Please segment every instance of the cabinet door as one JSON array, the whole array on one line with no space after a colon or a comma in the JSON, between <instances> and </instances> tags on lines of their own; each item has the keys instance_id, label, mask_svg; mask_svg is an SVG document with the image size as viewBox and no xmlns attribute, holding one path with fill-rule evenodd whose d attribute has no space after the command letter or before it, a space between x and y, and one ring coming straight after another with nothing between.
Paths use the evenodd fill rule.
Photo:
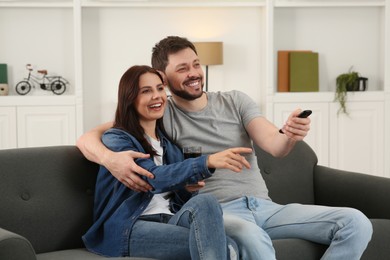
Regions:
<instances>
[{"instance_id":1,"label":"cabinet door","mask_svg":"<svg viewBox=\"0 0 390 260\"><path fill-rule=\"evenodd\" d=\"M304 139L310 146L315 152L318 158L319 164L326 166L329 164L328 151L329 135L328 128L329 130L328 113L329 110L327 102L319 102L317 103L278 103L274 104L274 124L278 127L282 127L286 121L291 112L298 108L305 109L309 109L313 111L312 115L310 115L311 123L311 128L308 134Z\"/></svg>"},{"instance_id":2,"label":"cabinet door","mask_svg":"<svg viewBox=\"0 0 390 260\"><path fill-rule=\"evenodd\" d=\"M0 149L5 149L16 148L17 146L16 124L16 107L0 107Z\"/></svg>"},{"instance_id":3,"label":"cabinet door","mask_svg":"<svg viewBox=\"0 0 390 260\"><path fill-rule=\"evenodd\" d=\"M18 107L17 111L18 115L18 147L25 147L48 146L61 145L68 145L75 144L76 137L75 120L75 108L72 106L54 106L30 107L24 106L26 107Z\"/></svg>"},{"instance_id":4,"label":"cabinet door","mask_svg":"<svg viewBox=\"0 0 390 260\"><path fill-rule=\"evenodd\" d=\"M330 166L335 168L381 176L384 176L384 147L383 143L384 137L384 103L380 101L372 102L347 102L347 108L349 115L342 114L336 115L340 105L336 103L330 104L330 114L335 115L330 118L331 133L330 140Z\"/></svg>"}]
</instances>

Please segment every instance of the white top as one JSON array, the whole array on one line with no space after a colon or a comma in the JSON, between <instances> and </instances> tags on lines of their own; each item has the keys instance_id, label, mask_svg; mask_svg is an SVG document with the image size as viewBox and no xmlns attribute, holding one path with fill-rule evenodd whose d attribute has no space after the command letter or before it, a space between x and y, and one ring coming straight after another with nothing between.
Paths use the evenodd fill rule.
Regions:
<instances>
[{"instance_id":1,"label":"white top","mask_svg":"<svg viewBox=\"0 0 390 260\"><path fill-rule=\"evenodd\" d=\"M151 201L141 215L161 214L161 213L173 215L169 208L169 196L171 192L164 192L166 193L155 194L152 199ZM162 165L163 163L162 159L163 149L161 146L161 142L149 136L145 136L154 149L156 150L157 154L158 155L154 156L154 161L156 165Z\"/></svg>"}]
</instances>

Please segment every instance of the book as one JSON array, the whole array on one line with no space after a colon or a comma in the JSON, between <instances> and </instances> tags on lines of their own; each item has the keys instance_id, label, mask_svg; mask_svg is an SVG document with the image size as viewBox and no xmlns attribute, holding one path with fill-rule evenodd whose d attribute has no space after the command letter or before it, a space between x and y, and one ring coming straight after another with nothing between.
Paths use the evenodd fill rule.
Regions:
<instances>
[{"instance_id":1,"label":"book","mask_svg":"<svg viewBox=\"0 0 390 260\"><path fill-rule=\"evenodd\" d=\"M280 92L288 92L289 90L289 51L278 51L277 60L277 91Z\"/></svg>"},{"instance_id":2,"label":"book","mask_svg":"<svg viewBox=\"0 0 390 260\"><path fill-rule=\"evenodd\" d=\"M289 54L292 52L312 52L309 50L279 50L277 54L277 91L280 92L289 92L290 90L290 75Z\"/></svg>"},{"instance_id":3,"label":"book","mask_svg":"<svg viewBox=\"0 0 390 260\"><path fill-rule=\"evenodd\" d=\"M0 64L0 84L3 83L1 84L6 84L8 83L7 70L7 64Z\"/></svg>"},{"instance_id":4,"label":"book","mask_svg":"<svg viewBox=\"0 0 390 260\"><path fill-rule=\"evenodd\" d=\"M314 52L289 52L289 59L290 73L289 77L290 89L291 92L319 92L319 76L318 57L318 53Z\"/></svg>"}]
</instances>

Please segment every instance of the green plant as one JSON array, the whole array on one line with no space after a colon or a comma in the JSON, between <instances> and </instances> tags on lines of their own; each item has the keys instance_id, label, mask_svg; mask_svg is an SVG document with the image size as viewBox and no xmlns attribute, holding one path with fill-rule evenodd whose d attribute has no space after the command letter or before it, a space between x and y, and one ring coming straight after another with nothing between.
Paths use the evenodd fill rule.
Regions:
<instances>
[{"instance_id":1,"label":"green plant","mask_svg":"<svg viewBox=\"0 0 390 260\"><path fill-rule=\"evenodd\" d=\"M354 71L352 71L352 66L348 73L340 74L336 79L336 84L335 101L338 101L340 105L340 109L338 110L338 114L341 112L347 114L348 114L346 106L347 94L348 89L353 87L356 83L359 77L359 73Z\"/></svg>"}]
</instances>

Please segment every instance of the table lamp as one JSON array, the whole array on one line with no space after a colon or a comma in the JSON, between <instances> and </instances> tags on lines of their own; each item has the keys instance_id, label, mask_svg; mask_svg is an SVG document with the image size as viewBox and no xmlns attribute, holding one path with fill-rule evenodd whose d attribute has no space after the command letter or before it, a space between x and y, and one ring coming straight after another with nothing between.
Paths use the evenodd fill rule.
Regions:
<instances>
[{"instance_id":1,"label":"table lamp","mask_svg":"<svg viewBox=\"0 0 390 260\"><path fill-rule=\"evenodd\" d=\"M198 56L200 60L200 63L206 67L206 78L205 87L206 93L208 90L208 66L211 65L219 65L223 64L223 43L221 42L194 42L195 47L197 51Z\"/></svg>"}]
</instances>

